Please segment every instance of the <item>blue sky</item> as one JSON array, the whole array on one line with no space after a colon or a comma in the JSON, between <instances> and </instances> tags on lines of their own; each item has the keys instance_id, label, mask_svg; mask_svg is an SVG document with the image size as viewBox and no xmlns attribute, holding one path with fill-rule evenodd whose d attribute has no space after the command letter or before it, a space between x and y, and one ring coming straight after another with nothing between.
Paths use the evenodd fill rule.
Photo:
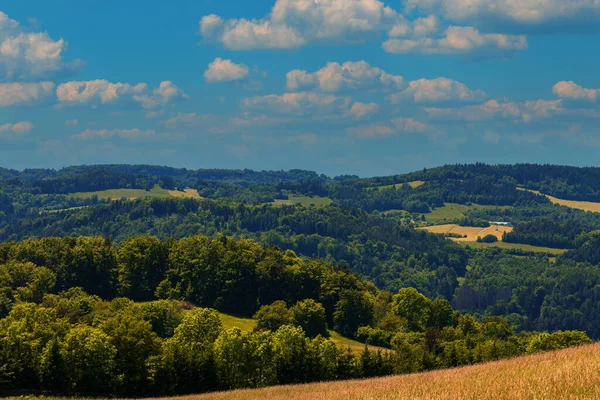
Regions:
<instances>
[{"instance_id":1,"label":"blue sky","mask_svg":"<svg viewBox=\"0 0 600 400\"><path fill-rule=\"evenodd\" d=\"M264 0L140 1L4 0L0 6L0 166L13 168L50 167L97 163L148 163L193 168L310 169L329 174L379 175L410 171L447 163L483 161L493 163L534 162L597 166L600 143L600 0Z\"/></svg>"}]
</instances>

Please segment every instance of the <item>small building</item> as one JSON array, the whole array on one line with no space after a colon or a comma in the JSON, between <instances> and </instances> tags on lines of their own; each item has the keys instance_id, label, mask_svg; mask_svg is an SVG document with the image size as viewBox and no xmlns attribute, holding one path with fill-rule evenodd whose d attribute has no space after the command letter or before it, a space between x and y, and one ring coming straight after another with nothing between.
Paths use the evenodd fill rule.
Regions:
<instances>
[{"instance_id":1,"label":"small building","mask_svg":"<svg viewBox=\"0 0 600 400\"><path fill-rule=\"evenodd\" d=\"M491 225L500 226L512 226L512 223L508 222L494 221L489 221L490 226Z\"/></svg>"}]
</instances>

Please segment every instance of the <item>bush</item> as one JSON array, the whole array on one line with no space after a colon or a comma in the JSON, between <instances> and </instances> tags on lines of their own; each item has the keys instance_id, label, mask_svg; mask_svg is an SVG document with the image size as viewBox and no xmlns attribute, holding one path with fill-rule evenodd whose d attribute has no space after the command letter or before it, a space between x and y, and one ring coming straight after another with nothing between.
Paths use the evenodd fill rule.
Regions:
<instances>
[{"instance_id":1,"label":"bush","mask_svg":"<svg viewBox=\"0 0 600 400\"><path fill-rule=\"evenodd\" d=\"M494 243L498 242L498 238L495 235L489 234L482 238L480 237L477 238L477 242L480 243Z\"/></svg>"}]
</instances>

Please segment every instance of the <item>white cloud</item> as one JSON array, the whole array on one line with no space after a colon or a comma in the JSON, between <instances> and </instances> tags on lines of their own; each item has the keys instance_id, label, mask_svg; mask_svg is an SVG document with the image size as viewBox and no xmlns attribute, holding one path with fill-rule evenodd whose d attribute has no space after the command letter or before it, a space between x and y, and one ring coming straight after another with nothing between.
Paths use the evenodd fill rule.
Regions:
<instances>
[{"instance_id":1,"label":"white cloud","mask_svg":"<svg viewBox=\"0 0 600 400\"><path fill-rule=\"evenodd\" d=\"M287 93L280 95L272 95L251 97L244 100L244 105L247 109L263 111L278 114L287 114L299 116L321 114L335 114L346 113L351 109L352 101L350 97L339 97L332 95L309 92L300 92L298 93Z\"/></svg>"},{"instance_id":2,"label":"white cloud","mask_svg":"<svg viewBox=\"0 0 600 400\"><path fill-rule=\"evenodd\" d=\"M394 32L394 28L390 33L398 36L385 41L382 46L386 52L397 54L415 53L428 54L474 54L487 57L508 56L519 50L527 49L528 45L527 38L521 35L511 35L492 33L483 34L473 27L459 26L451 26L433 37L427 36L415 36L399 37L400 32Z\"/></svg>"},{"instance_id":3,"label":"white cloud","mask_svg":"<svg viewBox=\"0 0 600 400\"><path fill-rule=\"evenodd\" d=\"M313 73L301 70L294 70L287 73L287 86L288 90L299 90L316 88L325 92L336 92L349 90L372 89L379 89L379 88L396 90L404 88L406 85L403 77L389 74L377 67L371 67L366 61L360 61L356 62L345 62L343 65L336 62L331 62L319 70Z\"/></svg>"},{"instance_id":4,"label":"white cloud","mask_svg":"<svg viewBox=\"0 0 600 400\"><path fill-rule=\"evenodd\" d=\"M9 123L0 125L0 137L7 133L11 132L15 134L20 135L27 133L34 129L34 125L30 122L26 121L24 121L17 123L13 124Z\"/></svg>"},{"instance_id":5,"label":"white cloud","mask_svg":"<svg viewBox=\"0 0 600 400\"><path fill-rule=\"evenodd\" d=\"M68 44L62 39L54 40L45 32L31 32L21 27L18 22L9 18L7 14L0 11L0 79L9 81L38 79L55 75L70 70L76 69L81 66L81 62L67 63L63 61L62 55Z\"/></svg>"},{"instance_id":6,"label":"white cloud","mask_svg":"<svg viewBox=\"0 0 600 400\"><path fill-rule=\"evenodd\" d=\"M243 80L249 75L249 67L243 64L236 64L229 60L225 60L217 57L211 64L210 62L208 69L205 71L204 76L207 82L212 83L229 82Z\"/></svg>"},{"instance_id":7,"label":"white cloud","mask_svg":"<svg viewBox=\"0 0 600 400\"><path fill-rule=\"evenodd\" d=\"M225 20L215 15L204 16L200 21L200 31L207 41L221 43L230 50L272 49L286 49L300 47L312 42L360 43L378 36L380 32L391 27L398 14L379 0L277 0L268 16L257 20L235 19Z\"/></svg>"},{"instance_id":8,"label":"white cloud","mask_svg":"<svg viewBox=\"0 0 600 400\"><path fill-rule=\"evenodd\" d=\"M53 94L54 88L54 83L50 82L42 82L38 83L8 83L0 84L0 107L6 107L18 105L26 105L34 103Z\"/></svg>"},{"instance_id":9,"label":"white cloud","mask_svg":"<svg viewBox=\"0 0 600 400\"><path fill-rule=\"evenodd\" d=\"M358 137L368 139L382 138L396 135L420 133L434 133L437 131L431 125L421 122L413 118L395 118L388 124L378 124L353 127L347 128L346 132Z\"/></svg>"},{"instance_id":10,"label":"white cloud","mask_svg":"<svg viewBox=\"0 0 600 400\"><path fill-rule=\"evenodd\" d=\"M549 101L540 99L535 101L517 102L505 102L501 103L496 100L491 100L479 105L467 106L459 108L425 108L431 119L454 120L476 122L487 121L497 119L504 119L516 121L529 122L535 118L545 118L567 112L565 111L560 100Z\"/></svg>"},{"instance_id":11,"label":"white cloud","mask_svg":"<svg viewBox=\"0 0 600 400\"><path fill-rule=\"evenodd\" d=\"M367 103L355 102L352 106L348 113L352 117L357 120L363 119L375 114L379 111L379 105L375 103Z\"/></svg>"},{"instance_id":12,"label":"white cloud","mask_svg":"<svg viewBox=\"0 0 600 400\"><path fill-rule=\"evenodd\" d=\"M153 130L141 130L137 128L132 129L114 129L110 130L106 129L98 130L87 129L83 131L76 135L71 136L72 139L82 140L105 139L109 139L114 137L118 137L130 140L134 140L146 138L153 138L157 133Z\"/></svg>"},{"instance_id":13,"label":"white cloud","mask_svg":"<svg viewBox=\"0 0 600 400\"><path fill-rule=\"evenodd\" d=\"M430 102L453 101L465 102L480 101L484 100L487 96L483 89L471 90L465 84L444 77L430 80L426 79L415 80L409 83L408 88L401 92L388 96L389 101L396 104L404 100L410 100L419 103Z\"/></svg>"},{"instance_id":14,"label":"white cloud","mask_svg":"<svg viewBox=\"0 0 600 400\"><path fill-rule=\"evenodd\" d=\"M124 96L131 95L135 93L142 93L147 90L147 85L142 83L135 85L120 83L112 83L106 80L95 80L93 81L73 81L60 84L57 89L57 95L59 102L66 104L86 104L92 102L98 102L104 104L116 101Z\"/></svg>"},{"instance_id":15,"label":"white cloud","mask_svg":"<svg viewBox=\"0 0 600 400\"><path fill-rule=\"evenodd\" d=\"M151 109L167 105L176 101L189 98L190 97L170 81L164 81L160 83L159 87L154 89L151 94L135 95L134 94L133 99L141 104L144 109Z\"/></svg>"},{"instance_id":16,"label":"white cloud","mask_svg":"<svg viewBox=\"0 0 600 400\"><path fill-rule=\"evenodd\" d=\"M150 109L166 105L178 99L188 97L180 89L169 81L161 82L158 88L150 91L147 84L143 83L139 83L135 85L124 83L112 83L106 80L97 80L93 81L73 81L64 83L58 86L56 93L60 104L64 105L87 104L107 104L116 102L119 100L128 99L140 103L143 108Z\"/></svg>"},{"instance_id":17,"label":"white cloud","mask_svg":"<svg viewBox=\"0 0 600 400\"><path fill-rule=\"evenodd\" d=\"M598 97L600 97L600 89L588 89L581 86L577 84L572 81L561 81L556 84L553 88L553 92L558 96L562 98L568 99L581 100L587 100L595 102Z\"/></svg>"},{"instance_id":18,"label":"white cloud","mask_svg":"<svg viewBox=\"0 0 600 400\"><path fill-rule=\"evenodd\" d=\"M546 30L550 28L554 30L565 28L572 29L584 29L588 27L596 27L600 19L600 1L596 0L405 0L406 12L417 10L439 14L445 19L474 25L486 30L500 28L513 31L528 32L538 30Z\"/></svg>"}]
</instances>

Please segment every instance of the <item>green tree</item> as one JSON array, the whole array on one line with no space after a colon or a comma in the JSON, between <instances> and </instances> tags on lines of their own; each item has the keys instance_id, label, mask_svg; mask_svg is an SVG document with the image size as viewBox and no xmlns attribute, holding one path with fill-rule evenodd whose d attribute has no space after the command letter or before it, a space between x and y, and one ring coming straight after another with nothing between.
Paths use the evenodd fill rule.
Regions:
<instances>
[{"instance_id":1,"label":"green tree","mask_svg":"<svg viewBox=\"0 0 600 400\"><path fill-rule=\"evenodd\" d=\"M297 303L290 309L293 316L294 324L302 328L308 337L313 338L319 335L325 337L329 337L325 308L319 303L311 299L307 299Z\"/></svg>"},{"instance_id":2,"label":"green tree","mask_svg":"<svg viewBox=\"0 0 600 400\"><path fill-rule=\"evenodd\" d=\"M253 317L257 322L256 330L262 330L277 331L282 325L292 325L294 321L294 316L292 311L288 309L286 303L280 300L273 303L274 304L262 306Z\"/></svg>"},{"instance_id":3,"label":"green tree","mask_svg":"<svg viewBox=\"0 0 600 400\"><path fill-rule=\"evenodd\" d=\"M335 307L335 311L333 317L335 330L345 336L350 337L354 337L359 327L370 325L373 319L373 311L372 304L363 292L352 290L342 292L340 298Z\"/></svg>"},{"instance_id":4,"label":"green tree","mask_svg":"<svg viewBox=\"0 0 600 400\"><path fill-rule=\"evenodd\" d=\"M116 384L115 379L117 349L110 342L110 337L98 329L83 325L79 325L72 328L66 336L61 351L62 357L66 366L66 374L70 392L96 395L113 393Z\"/></svg>"},{"instance_id":5,"label":"green tree","mask_svg":"<svg viewBox=\"0 0 600 400\"><path fill-rule=\"evenodd\" d=\"M162 279L168 265L168 249L167 244L152 236L137 236L126 241L119 246L117 254L118 268L118 280L119 294L137 301L148 301L153 299L156 288Z\"/></svg>"},{"instance_id":6,"label":"green tree","mask_svg":"<svg viewBox=\"0 0 600 400\"><path fill-rule=\"evenodd\" d=\"M406 319L408 325L408 329L412 331L424 331L428 322L431 311L431 300L426 297L413 288L399 289L399 293L393 296L392 305L392 312L402 318Z\"/></svg>"}]
</instances>

